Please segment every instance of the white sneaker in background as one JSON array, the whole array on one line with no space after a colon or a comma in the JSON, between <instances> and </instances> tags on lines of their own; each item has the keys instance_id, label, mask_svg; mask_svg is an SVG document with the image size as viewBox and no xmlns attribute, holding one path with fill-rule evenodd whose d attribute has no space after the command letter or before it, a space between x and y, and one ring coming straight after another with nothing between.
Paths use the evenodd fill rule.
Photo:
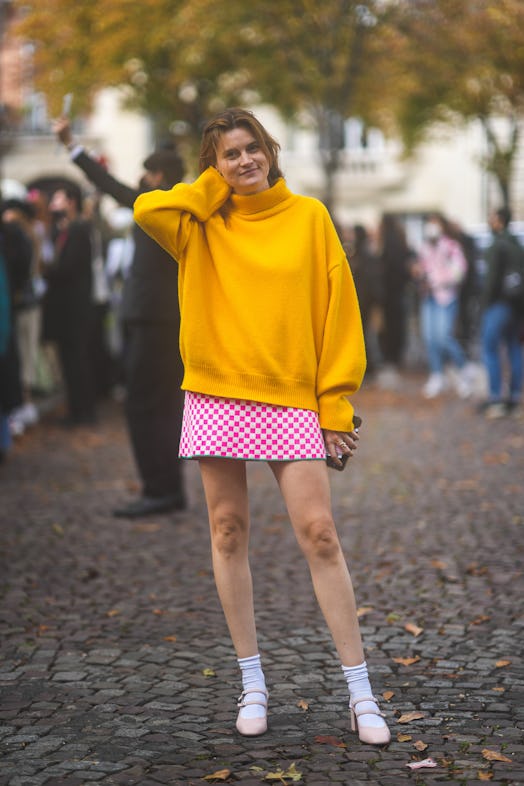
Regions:
<instances>
[{"instance_id":1,"label":"white sneaker in background","mask_svg":"<svg viewBox=\"0 0 524 786\"><path fill-rule=\"evenodd\" d=\"M474 379L469 363L460 370L457 376L455 389L460 398L466 399L470 397L474 390Z\"/></svg>"},{"instance_id":2,"label":"white sneaker in background","mask_svg":"<svg viewBox=\"0 0 524 786\"><path fill-rule=\"evenodd\" d=\"M443 374L436 373L432 373L425 384L422 391L424 398L430 399L439 395L445 390L445 382Z\"/></svg>"},{"instance_id":3,"label":"white sneaker in background","mask_svg":"<svg viewBox=\"0 0 524 786\"><path fill-rule=\"evenodd\" d=\"M39 418L39 414L37 408L33 403L29 402L22 406L17 412L17 416L21 419L25 426L29 426L33 425L38 422Z\"/></svg>"},{"instance_id":4,"label":"white sneaker in background","mask_svg":"<svg viewBox=\"0 0 524 786\"><path fill-rule=\"evenodd\" d=\"M399 390L401 386L401 377L397 369L392 366L385 366L376 374L376 380L379 387L383 390Z\"/></svg>"},{"instance_id":5,"label":"white sneaker in background","mask_svg":"<svg viewBox=\"0 0 524 786\"><path fill-rule=\"evenodd\" d=\"M484 411L484 415L487 419L492 420L502 418L508 413L505 404L501 402L493 402L486 407Z\"/></svg>"},{"instance_id":6,"label":"white sneaker in background","mask_svg":"<svg viewBox=\"0 0 524 786\"><path fill-rule=\"evenodd\" d=\"M11 436L14 438L22 436L25 430L25 425L21 417L18 414L14 413L9 417L9 428Z\"/></svg>"}]
</instances>

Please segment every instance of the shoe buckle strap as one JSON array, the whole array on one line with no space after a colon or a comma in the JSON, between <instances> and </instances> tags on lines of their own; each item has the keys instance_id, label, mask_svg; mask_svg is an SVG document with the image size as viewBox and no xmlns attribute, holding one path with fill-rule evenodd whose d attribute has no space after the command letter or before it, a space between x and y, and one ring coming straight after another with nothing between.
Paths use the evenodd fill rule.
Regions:
<instances>
[{"instance_id":1,"label":"shoe buckle strap","mask_svg":"<svg viewBox=\"0 0 524 786\"><path fill-rule=\"evenodd\" d=\"M259 689L255 688L253 689L247 689L243 691L237 701L237 707L242 708L251 705L258 705L262 706L267 707L268 692L264 689ZM265 701L255 700L246 700L246 696L251 693L263 694L265 697Z\"/></svg>"},{"instance_id":2,"label":"shoe buckle strap","mask_svg":"<svg viewBox=\"0 0 524 786\"><path fill-rule=\"evenodd\" d=\"M380 710L376 697L370 696L368 697L362 697L350 702L351 708L358 718L360 715L369 714L369 715L374 714L383 717L386 715ZM376 707L369 709L362 709L358 710L357 705L364 702L373 703Z\"/></svg>"}]
</instances>

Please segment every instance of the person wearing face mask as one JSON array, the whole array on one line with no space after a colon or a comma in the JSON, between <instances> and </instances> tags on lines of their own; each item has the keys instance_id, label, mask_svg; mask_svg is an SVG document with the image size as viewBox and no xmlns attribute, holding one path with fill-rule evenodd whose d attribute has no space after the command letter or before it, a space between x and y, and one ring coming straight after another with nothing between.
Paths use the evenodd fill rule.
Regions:
<instances>
[{"instance_id":1,"label":"person wearing face mask","mask_svg":"<svg viewBox=\"0 0 524 786\"><path fill-rule=\"evenodd\" d=\"M467 271L467 263L460 244L448 234L445 218L436 214L431 216L426 223L424 230L425 241L417 260L412 267L412 273L419 286L421 301L420 312L421 330L427 353L430 374L423 388L423 395L427 398L432 398L442 393L446 386L444 372L446 363L450 362L458 371L456 387L458 393L462 398L471 395L471 372L464 350L454 335L454 331L458 308L460 287Z\"/></svg>"},{"instance_id":2,"label":"person wearing face mask","mask_svg":"<svg viewBox=\"0 0 524 786\"><path fill-rule=\"evenodd\" d=\"M349 398L361 384L366 363L362 325L355 288L345 253L327 209L316 199L291 193L277 163L279 146L253 114L241 108L231 108L211 119L204 129L200 151L200 176L192 183L140 195L135 204L135 220L180 264L181 346L185 372L182 386L186 396L180 453L185 458L198 460L208 508L215 581L239 663L242 685L235 728L244 736L257 736L267 731L268 694L257 641L252 580L248 558L249 516L246 461L267 461L282 492L296 536L309 565L317 598L334 640L349 690L351 724L364 743L388 744L391 736L372 692L365 661L351 580L333 519L326 454L339 469L357 447L358 427Z\"/></svg>"},{"instance_id":3,"label":"person wearing face mask","mask_svg":"<svg viewBox=\"0 0 524 786\"><path fill-rule=\"evenodd\" d=\"M180 391L183 369L178 342L180 317L178 303L178 268L166 252L135 224L133 228L134 251L130 269L124 284L122 311L124 342L124 379L126 390L125 415L132 448L142 487L140 496L115 508L114 516L132 518L186 509L186 496L178 450L183 408L183 399ZM121 205L131 208L139 194L154 189L169 189L185 175L183 161L175 150L169 149L155 151L144 160L144 172L137 188L119 182L92 156L74 142L69 121L63 118L55 123L56 136L69 150L73 161L102 193L110 195Z\"/></svg>"}]
</instances>

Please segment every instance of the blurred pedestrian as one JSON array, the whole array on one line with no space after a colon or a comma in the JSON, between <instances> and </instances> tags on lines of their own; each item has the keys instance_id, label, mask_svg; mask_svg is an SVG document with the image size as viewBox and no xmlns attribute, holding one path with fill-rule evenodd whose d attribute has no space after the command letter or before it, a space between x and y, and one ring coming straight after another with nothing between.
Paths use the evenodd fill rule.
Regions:
<instances>
[{"instance_id":1,"label":"blurred pedestrian","mask_svg":"<svg viewBox=\"0 0 524 786\"><path fill-rule=\"evenodd\" d=\"M373 249L369 231L361 224L357 224L352 229L350 242L345 247L355 284L361 315L366 347L367 366L366 375L372 375L376 370L380 360L378 355L377 338L374 332L373 318L378 314L382 315L382 309L384 296L382 280L380 259Z\"/></svg>"},{"instance_id":2,"label":"blurred pedestrian","mask_svg":"<svg viewBox=\"0 0 524 786\"><path fill-rule=\"evenodd\" d=\"M23 404L23 394L16 321L14 305L20 293L26 289L30 274L32 254L31 244L22 229L14 222L4 222L0 214L0 461L4 458L10 446L12 432L15 437L17 431L13 431L9 415Z\"/></svg>"},{"instance_id":3,"label":"blurred pedestrian","mask_svg":"<svg viewBox=\"0 0 524 786\"><path fill-rule=\"evenodd\" d=\"M137 518L151 514L185 509L186 502L181 463L178 452L183 406L183 398L180 388L183 372L178 340L180 321L178 301L178 269L169 255L136 225L133 229L134 251L131 267L125 279L121 314L124 327L124 371L126 392L125 407L126 419L135 460L142 484L140 497L115 509L114 516ZM110 195L121 205L131 208L138 195L153 188L168 189L181 180L184 174L183 162L175 149L158 150L146 158L142 177L138 188L128 186L115 179L101 163L74 142L69 121L64 118L56 123L55 130L59 139L70 151L73 162L81 169L100 192Z\"/></svg>"},{"instance_id":4,"label":"blurred pedestrian","mask_svg":"<svg viewBox=\"0 0 524 786\"><path fill-rule=\"evenodd\" d=\"M467 265L465 274L459 290L459 301L456 325L456 335L465 350L467 356L470 360L474 352L472 345L478 334L479 299L480 293L480 283L476 265L477 255L477 250L475 239L462 228L457 222L446 220L449 235L458 241L462 249Z\"/></svg>"},{"instance_id":5,"label":"blurred pedestrian","mask_svg":"<svg viewBox=\"0 0 524 786\"><path fill-rule=\"evenodd\" d=\"M246 460L267 460L283 494L297 539L308 561L317 598L335 642L349 686L352 723L365 743L386 744L391 737L372 694L364 658L352 584L333 521L326 456L339 468L357 445L353 408L347 398L360 386L365 368L365 350L356 292L344 251L325 207L317 200L290 193L278 165L278 145L251 112L238 108L226 110L205 125L200 152L200 175L194 183L141 195L135 205L135 220L180 262L181 345L185 369L183 385L186 397L180 453L184 458L198 458L209 512L215 580L241 669L243 689L238 706L237 731L250 737L266 732L268 696L257 643L252 584L248 556L249 525Z\"/></svg>"},{"instance_id":6,"label":"blurred pedestrian","mask_svg":"<svg viewBox=\"0 0 524 786\"><path fill-rule=\"evenodd\" d=\"M411 279L411 264L414 260L414 254L407 241L405 230L399 219L391 214L384 214L381 219L378 231L378 246L380 257L382 275L383 313L382 327L379 336L382 359L384 366L380 373L381 383L388 387L397 387L399 380L399 374L402 367L406 345L407 323L406 287Z\"/></svg>"},{"instance_id":7,"label":"blurred pedestrian","mask_svg":"<svg viewBox=\"0 0 524 786\"><path fill-rule=\"evenodd\" d=\"M444 374L446 362L451 361L458 371L456 386L458 394L462 397L467 397L471 392L470 370L464 350L454 335L460 287L466 273L467 263L460 244L446 233L446 225L443 217L438 214L434 214L429 217L424 229L425 241L417 261L412 267L413 274L418 284L421 301L421 329L427 352L430 371L429 377L423 389L423 395L427 398L432 398L442 393L447 385Z\"/></svg>"},{"instance_id":8,"label":"blurred pedestrian","mask_svg":"<svg viewBox=\"0 0 524 786\"><path fill-rule=\"evenodd\" d=\"M108 245L112 232L100 209L101 194L96 191L84 198L83 217L90 222L91 228L92 258L93 292L93 321L90 341L95 393L97 398L105 398L110 394L117 377L116 362L112 356L109 343L109 335L110 289L108 277L106 273L106 254Z\"/></svg>"},{"instance_id":9,"label":"blurred pedestrian","mask_svg":"<svg viewBox=\"0 0 524 786\"><path fill-rule=\"evenodd\" d=\"M9 199L2 204L2 217L4 222L16 224L24 234L31 246L31 267L23 288L16 293L14 306L22 388L22 404L12 414L10 420L12 429L18 434L38 421L38 411L32 399L32 392L36 384L37 369L41 324L41 299L43 292L40 272L41 264L39 239L35 228L36 212L31 202L21 199Z\"/></svg>"},{"instance_id":10,"label":"blurred pedestrian","mask_svg":"<svg viewBox=\"0 0 524 786\"><path fill-rule=\"evenodd\" d=\"M53 193L49 205L53 223L54 260L43 269L47 285L43 303L43 331L45 340L54 342L57 348L66 395L67 414L62 423L70 427L93 424L95 416L95 401L93 372L90 350L90 339L93 320L91 226L81 216L81 194L79 189L71 186L64 186Z\"/></svg>"},{"instance_id":11,"label":"blurred pedestrian","mask_svg":"<svg viewBox=\"0 0 524 786\"><path fill-rule=\"evenodd\" d=\"M47 266L53 264L55 253L53 235L54 231L53 222L49 209L49 200L51 195L41 190L31 189L27 195L27 199L35 212L35 217L32 223L33 235L38 246L39 272L35 280L35 288L40 296L40 339L37 357L36 378L34 384L34 390L35 396L46 397L50 396L61 390L63 386L57 349L54 343L45 339L43 320L43 303L45 291L47 287L45 280L45 270Z\"/></svg>"},{"instance_id":12,"label":"blurred pedestrian","mask_svg":"<svg viewBox=\"0 0 524 786\"><path fill-rule=\"evenodd\" d=\"M5 373L4 364L9 344L12 326L10 293L8 275L4 255L0 247L0 464L4 461L11 445L11 437L8 418L9 414L9 410L5 400Z\"/></svg>"},{"instance_id":13,"label":"blurred pedestrian","mask_svg":"<svg viewBox=\"0 0 524 786\"><path fill-rule=\"evenodd\" d=\"M482 293L482 308L481 337L483 359L488 376L489 394L488 399L480 405L480 410L489 418L497 418L509 414L520 414L523 382L523 349L520 340L520 332L524 316L524 293L515 299L511 298L505 290L504 281L506 273L514 269L518 278L520 268L521 288L524 281L524 251L517 240L509 231L511 215L507 208L499 208L490 217L490 224L493 234L493 241L486 254L487 272ZM502 353L506 349L509 366L509 376L507 397L503 393Z\"/></svg>"}]
</instances>

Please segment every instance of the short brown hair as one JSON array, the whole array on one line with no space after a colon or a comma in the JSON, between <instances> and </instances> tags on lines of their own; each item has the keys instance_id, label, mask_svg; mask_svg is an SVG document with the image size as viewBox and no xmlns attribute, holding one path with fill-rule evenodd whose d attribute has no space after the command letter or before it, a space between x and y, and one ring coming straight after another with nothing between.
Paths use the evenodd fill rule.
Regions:
<instances>
[{"instance_id":1,"label":"short brown hair","mask_svg":"<svg viewBox=\"0 0 524 786\"><path fill-rule=\"evenodd\" d=\"M143 163L143 167L148 171L154 173L162 172L164 181L168 186L172 186L181 181L185 173L184 163L176 150L172 149L161 149L154 152L147 157Z\"/></svg>"},{"instance_id":2,"label":"short brown hair","mask_svg":"<svg viewBox=\"0 0 524 786\"><path fill-rule=\"evenodd\" d=\"M270 135L251 111L235 107L226 109L217 115L206 124L203 133L199 157L199 167L201 173L211 166L216 165L218 143L223 134L236 128L243 128L250 132L259 144L267 157L270 165L268 179L270 187L283 175L279 167L278 157L280 149L279 143Z\"/></svg>"}]
</instances>

